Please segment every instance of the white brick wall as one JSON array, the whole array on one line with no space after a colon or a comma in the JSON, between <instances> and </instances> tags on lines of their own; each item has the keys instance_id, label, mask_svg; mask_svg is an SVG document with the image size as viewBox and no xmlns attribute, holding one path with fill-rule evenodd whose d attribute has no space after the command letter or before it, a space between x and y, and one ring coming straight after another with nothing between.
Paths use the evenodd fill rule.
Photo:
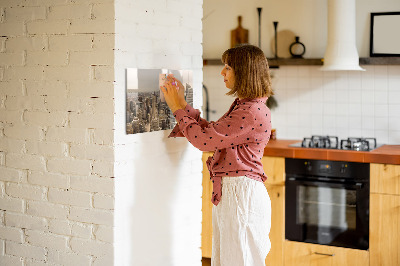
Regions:
<instances>
[{"instance_id":1,"label":"white brick wall","mask_svg":"<svg viewBox=\"0 0 400 266\"><path fill-rule=\"evenodd\" d=\"M114 0L85 0L81 1L61 0L1 0L0 6L0 104L0 265L112 265L113 255L114 172L113 168L114 156L113 117L114 107Z\"/></svg>"},{"instance_id":2,"label":"white brick wall","mask_svg":"<svg viewBox=\"0 0 400 266\"><path fill-rule=\"evenodd\" d=\"M201 265L200 243L201 203L201 153L190 146L183 139L166 139L168 131L125 136L125 71L127 67L193 69L195 107L201 106L202 60L202 0L155 1L101 0L1 0L0 6L0 140L0 264L11 265L133 265ZM114 176L119 183L114 194ZM119 233L114 236L114 225ZM114 244L118 253L114 257ZM187 204L191 205L189 214Z\"/></svg>"}]
</instances>

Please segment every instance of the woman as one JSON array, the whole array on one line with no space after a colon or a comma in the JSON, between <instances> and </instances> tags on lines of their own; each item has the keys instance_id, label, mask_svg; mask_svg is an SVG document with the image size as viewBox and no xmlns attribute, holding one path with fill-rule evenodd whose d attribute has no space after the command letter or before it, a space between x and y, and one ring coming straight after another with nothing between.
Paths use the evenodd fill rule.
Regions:
<instances>
[{"instance_id":1,"label":"woman","mask_svg":"<svg viewBox=\"0 0 400 266\"><path fill-rule=\"evenodd\" d=\"M178 123L169 137L185 136L193 146L203 151L214 151L213 157L208 158L207 164L213 184L213 193L212 197L213 207L213 238L212 265L232 266L237 265L265 265L265 259L270 249L269 235L271 219L271 203L266 189L263 183L266 179L261 162L264 149L269 140L271 127L270 111L266 105L266 100L272 93L268 64L266 58L260 49L249 44L229 49L222 54L222 61L225 65L221 72L226 86L229 90L227 95L232 95L237 97L227 112L217 122L208 122L200 117L200 111L194 109L184 101L183 86L179 81L171 77L165 86L161 88L167 103Z\"/></svg>"}]
</instances>

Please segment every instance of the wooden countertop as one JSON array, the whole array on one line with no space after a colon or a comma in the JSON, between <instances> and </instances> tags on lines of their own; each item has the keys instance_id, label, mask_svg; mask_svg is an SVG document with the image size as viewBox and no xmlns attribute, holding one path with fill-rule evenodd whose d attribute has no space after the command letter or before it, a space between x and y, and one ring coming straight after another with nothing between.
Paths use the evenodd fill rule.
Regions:
<instances>
[{"instance_id":1,"label":"wooden countertop","mask_svg":"<svg viewBox=\"0 0 400 266\"><path fill-rule=\"evenodd\" d=\"M385 145L378 147L378 148L368 152L364 151L340 150L323 149L313 148L290 147L289 145L302 141L300 140L270 140L264 151L264 156L271 156L291 158L311 159L322 160L347 161L356 162L374 163L395 164L400 164L400 145Z\"/></svg>"}]
</instances>

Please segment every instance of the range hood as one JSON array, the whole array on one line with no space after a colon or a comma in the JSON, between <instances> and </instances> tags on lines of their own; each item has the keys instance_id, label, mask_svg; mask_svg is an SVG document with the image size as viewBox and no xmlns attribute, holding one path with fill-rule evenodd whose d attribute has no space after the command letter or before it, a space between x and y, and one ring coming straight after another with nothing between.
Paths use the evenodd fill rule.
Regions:
<instances>
[{"instance_id":1,"label":"range hood","mask_svg":"<svg viewBox=\"0 0 400 266\"><path fill-rule=\"evenodd\" d=\"M359 57L356 46L356 22L355 18L356 10L356 5L355 0L328 0L328 41L323 64L320 70L327 71L353 70L360 71L366 71L359 66Z\"/></svg>"}]
</instances>

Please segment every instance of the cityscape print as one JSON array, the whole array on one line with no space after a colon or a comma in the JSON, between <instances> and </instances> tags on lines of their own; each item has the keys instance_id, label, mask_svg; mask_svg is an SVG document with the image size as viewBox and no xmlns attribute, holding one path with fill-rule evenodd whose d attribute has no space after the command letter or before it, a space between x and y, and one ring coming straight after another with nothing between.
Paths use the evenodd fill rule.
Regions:
<instances>
[{"instance_id":1,"label":"cityscape print","mask_svg":"<svg viewBox=\"0 0 400 266\"><path fill-rule=\"evenodd\" d=\"M133 134L172 129L176 124L175 119L164 99L163 94L159 87L163 82L162 77L166 75L171 75L180 80L185 88L185 98L188 104L193 105L193 91L192 70L186 70L152 69L147 69L127 68L127 75L126 128L126 134Z\"/></svg>"}]
</instances>

